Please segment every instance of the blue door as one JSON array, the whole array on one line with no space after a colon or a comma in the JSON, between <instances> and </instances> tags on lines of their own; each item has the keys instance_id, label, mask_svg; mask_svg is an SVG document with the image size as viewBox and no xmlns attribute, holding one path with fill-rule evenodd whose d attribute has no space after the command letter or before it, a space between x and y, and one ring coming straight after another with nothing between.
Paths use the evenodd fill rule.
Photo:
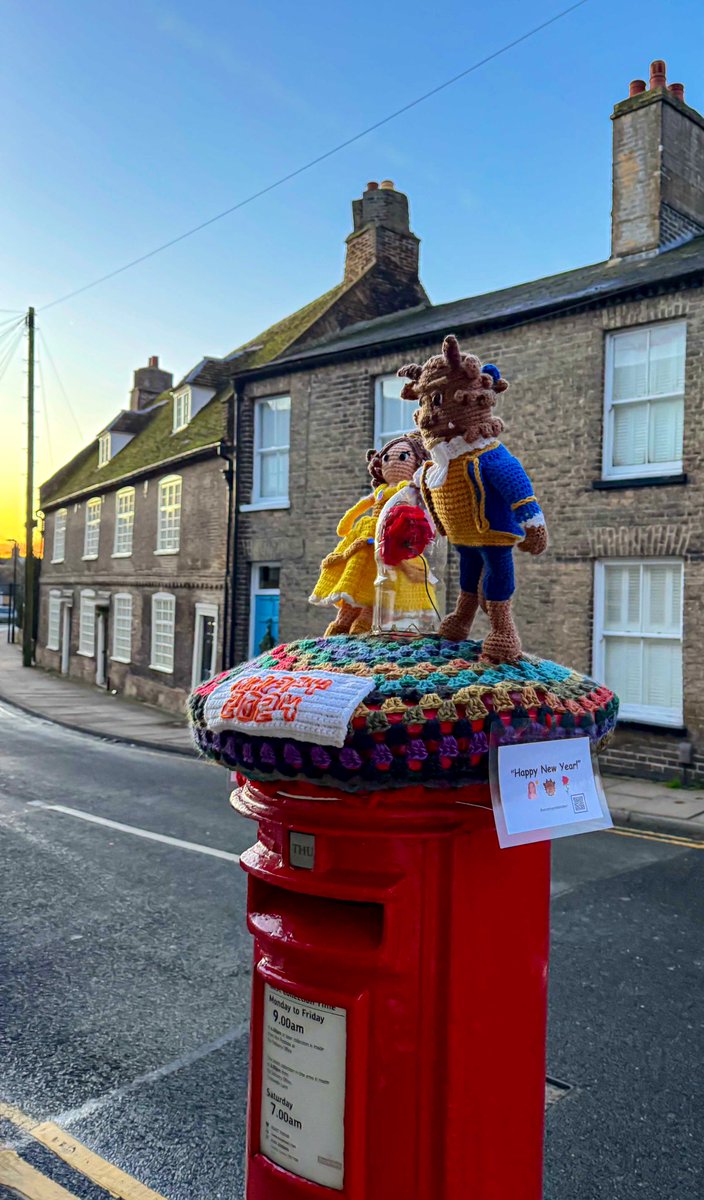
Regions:
<instances>
[{"instance_id":1,"label":"blue door","mask_svg":"<svg viewBox=\"0 0 704 1200\"><path fill-rule=\"evenodd\" d=\"M279 604L280 598L278 593L260 593L254 595L254 615L251 654L256 655L273 646L278 644L279 636Z\"/></svg>"}]
</instances>

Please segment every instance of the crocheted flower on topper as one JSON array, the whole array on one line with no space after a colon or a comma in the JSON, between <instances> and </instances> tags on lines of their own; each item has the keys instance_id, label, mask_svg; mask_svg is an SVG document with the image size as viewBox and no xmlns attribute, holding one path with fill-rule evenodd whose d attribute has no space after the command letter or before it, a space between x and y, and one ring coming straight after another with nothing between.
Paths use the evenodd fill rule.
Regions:
<instances>
[{"instance_id":1,"label":"crocheted flower on topper","mask_svg":"<svg viewBox=\"0 0 704 1200\"><path fill-rule=\"evenodd\" d=\"M422 554L433 538L433 531L423 510L417 505L399 503L391 511L384 525L379 544L379 553L384 563L394 566L405 560L414 558Z\"/></svg>"},{"instance_id":2,"label":"crocheted flower on topper","mask_svg":"<svg viewBox=\"0 0 704 1200\"><path fill-rule=\"evenodd\" d=\"M460 592L455 611L440 624L440 635L454 641L466 639L481 601L491 621L491 631L484 643L483 655L488 661L505 662L518 659L522 645L511 612L514 578L512 551L515 544L534 555L544 552L548 543L544 517L522 465L498 440L504 424L493 412L498 395L509 387L494 364L483 365L475 355L462 353L455 335L445 337L441 354L430 357L423 365L409 364L399 368L398 375L406 380L400 396L419 403L413 417L431 457L419 472L421 495L438 529L457 547L460 559Z\"/></svg>"}]
</instances>

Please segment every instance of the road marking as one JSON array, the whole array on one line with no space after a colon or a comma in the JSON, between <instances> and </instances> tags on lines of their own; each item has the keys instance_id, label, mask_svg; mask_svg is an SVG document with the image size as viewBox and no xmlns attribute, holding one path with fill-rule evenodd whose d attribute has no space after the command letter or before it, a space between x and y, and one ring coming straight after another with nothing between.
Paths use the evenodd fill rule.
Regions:
<instances>
[{"instance_id":1,"label":"road marking","mask_svg":"<svg viewBox=\"0 0 704 1200\"><path fill-rule=\"evenodd\" d=\"M74 817L99 825L136 836L229 861L239 863L240 855L212 847L176 838L116 821L59 804L55 804L39 802L29 802L33 807L57 812Z\"/></svg>"},{"instance_id":2,"label":"road marking","mask_svg":"<svg viewBox=\"0 0 704 1200\"><path fill-rule=\"evenodd\" d=\"M15 1106L0 1101L0 1117L5 1119L40 1143L78 1172L119 1200L165 1200L165 1198L95 1153L52 1122L37 1122ZM58 1193L53 1196L39 1196L36 1200L64 1200L71 1193Z\"/></svg>"},{"instance_id":3,"label":"road marking","mask_svg":"<svg viewBox=\"0 0 704 1200\"><path fill-rule=\"evenodd\" d=\"M622 836L637 838L644 840L649 840L661 843L676 845L694 849L704 850L704 841L696 841L685 837L672 834L668 834L645 830L639 831L631 830L627 830L621 827L614 827L607 831Z\"/></svg>"},{"instance_id":4,"label":"road marking","mask_svg":"<svg viewBox=\"0 0 704 1200\"><path fill-rule=\"evenodd\" d=\"M0 1184L10 1188L25 1200L77 1200L76 1196L51 1180L22 1159L12 1150L0 1150Z\"/></svg>"},{"instance_id":5,"label":"road marking","mask_svg":"<svg viewBox=\"0 0 704 1200\"><path fill-rule=\"evenodd\" d=\"M192 1051L160 1067L135 1078L127 1084L113 1089L94 1098L89 1099L76 1108L63 1111L55 1116L55 1123L64 1126L85 1119L114 1101L120 1099L144 1086L149 1085L194 1064L209 1055L240 1039L248 1033L250 1022L244 1022L210 1042L203 1044Z\"/></svg>"}]
</instances>

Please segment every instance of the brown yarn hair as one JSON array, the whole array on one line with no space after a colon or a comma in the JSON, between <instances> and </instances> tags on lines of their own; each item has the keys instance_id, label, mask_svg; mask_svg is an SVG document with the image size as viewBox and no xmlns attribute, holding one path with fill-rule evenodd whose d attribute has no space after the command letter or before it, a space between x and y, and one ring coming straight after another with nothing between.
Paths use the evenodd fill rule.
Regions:
<instances>
[{"instance_id":1,"label":"brown yarn hair","mask_svg":"<svg viewBox=\"0 0 704 1200\"><path fill-rule=\"evenodd\" d=\"M382 470L383 456L393 447L402 442L407 443L416 458L416 468L430 457L419 435L416 432L402 435L391 440L379 450L371 449L367 451L367 457L368 471L375 486L385 482Z\"/></svg>"},{"instance_id":2,"label":"brown yarn hair","mask_svg":"<svg viewBox=\"0 0 704 1200\"><path fill-rule=\"evenodd\" d=\"M503 429L503 420L491 412L499 396L509 387L506 380L482 369L481 360L474 355L462 353L455 335L449 334L444 340L441 354L432 356L423 364L409 363L399 369L396 375L407 380L401 391L401 399L416 401L420 406L412 415L425 441L431 444L461 435L470 441L480 438L497 438Z\"/></svg>"}]
</instances>

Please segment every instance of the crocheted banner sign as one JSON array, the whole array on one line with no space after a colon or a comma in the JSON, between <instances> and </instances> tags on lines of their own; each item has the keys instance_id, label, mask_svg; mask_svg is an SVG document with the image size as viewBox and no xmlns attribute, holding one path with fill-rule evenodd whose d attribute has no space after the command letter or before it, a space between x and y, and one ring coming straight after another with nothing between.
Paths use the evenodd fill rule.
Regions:
<instances>
[{"instance_id":1,"label":"crocheted banner sign","mask_svg":"<svg viewBox=\"0 0 704 1200\"><path fill-rule=\"evenodd\" d=\"M267 671L253 667L244 671L234 679L228 677L212 691L205 704L205 723L214 732L229 729L261 735L292 738L297 741L342 747L348 732L348 721L359 705L374 688L374 681L368 678L321 671Z\"/></svg>"}]
</instances>

